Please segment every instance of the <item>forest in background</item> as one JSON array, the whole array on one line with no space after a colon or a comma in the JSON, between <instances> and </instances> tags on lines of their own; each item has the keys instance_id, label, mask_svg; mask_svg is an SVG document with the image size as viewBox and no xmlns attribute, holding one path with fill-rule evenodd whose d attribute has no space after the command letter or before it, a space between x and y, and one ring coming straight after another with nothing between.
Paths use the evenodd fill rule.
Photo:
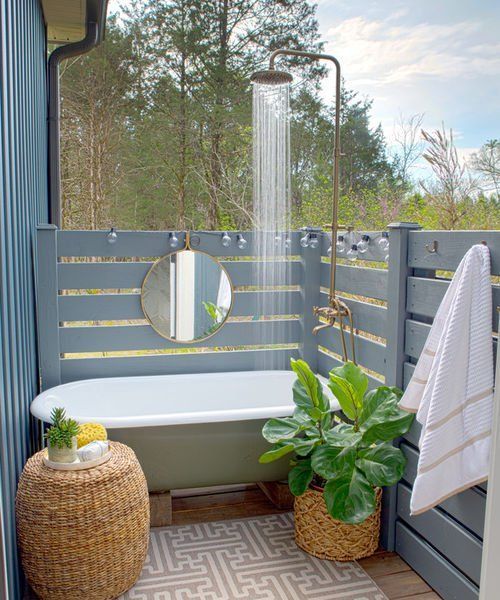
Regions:
<instances>
[{"instance_id":1,"label":"forest in background","mask_svg":"<svg viewBox=\"0 0 500 600\"><path fill-rule=\"evenodd\" d=\"M195 229L242 230L252 227L252 110L251 73L266 67L270 51L280 47L322 51L314 3L304 0L143 0L108 19L105 42L87 55L66 61L62 68L61 166L63 227L69 229ZM362 229L383 229L392 221L416 221L426 228L447 229L500 229L500 140L488 140L466 165L459 160L451 130L422 131L423 115L395 115L397 129L394 147L389 150L381 127L370 127L371 102L349 89L349 82L344 82L341 121L341 179L340 222ZM294 75L291 104L292 220L294 227L321 225L330 222L333 124L333 103L324 101L319 89L326 72L322 66L295 59L280 59L280 65ZM415 177L415 163L425 159L432 175L422 182Z\"/></svg>"}]
</instances>

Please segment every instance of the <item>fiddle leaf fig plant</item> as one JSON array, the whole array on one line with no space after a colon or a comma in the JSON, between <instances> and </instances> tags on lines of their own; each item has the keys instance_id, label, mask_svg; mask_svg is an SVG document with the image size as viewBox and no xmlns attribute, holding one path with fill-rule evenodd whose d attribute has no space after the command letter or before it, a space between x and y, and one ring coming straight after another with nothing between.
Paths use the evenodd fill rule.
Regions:
<instances>
[{"instance_id":1,"label":"fiddle leaf fig plant","mask_svg":"<svg viewBox=\"0 0 500 600\"><path fill-rule=\"evenodd\" d=\"M261 463L267 463L293 453L288 481L292 495L300 496L312 485L322 490L328 512L334 518L350 524L360 524L376 510L376 488L396 484L403 475L406 460L401 450L393 446L391 442L408 431L415 416L398 407L402 392L398 388L385 386L368 391L368 379L365 373L351 361L330 371L328 385L341 406L342 414L338 417L332 415L329 400L320 381L305 361L292 359L291 366L298 377L293 386L293 397L296 408L292 417L271 419L264 425L262 434L273 446L259 458Z\"/></svg>"}]
</instances>

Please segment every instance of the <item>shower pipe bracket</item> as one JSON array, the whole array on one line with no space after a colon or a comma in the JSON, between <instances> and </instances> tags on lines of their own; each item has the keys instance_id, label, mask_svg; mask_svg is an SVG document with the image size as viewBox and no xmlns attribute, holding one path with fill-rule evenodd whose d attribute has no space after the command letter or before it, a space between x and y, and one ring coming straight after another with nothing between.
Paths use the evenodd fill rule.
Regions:
<instances>
[{"instance_id":1,"label":"shower pipe bracket","mask_svg":"<svg viewBox=\"0 0 500 600\"><path fill-rule=\"evenodd\" d=\"M345 338L345 319L349 325L349 335L351 342L351 350L352 362L356 364L354 337L354 329L352 313L349 307L339 298L335 296L329 296L329 305L325 307L313 306L313 314L319 318L323 318L325 322L321 323L314 327L312 332L315 336L322 330L327 328L334 327L338 320L341 339L344 363L348 361L348 355L347 346Z\"/></svg>"}]
</instances>

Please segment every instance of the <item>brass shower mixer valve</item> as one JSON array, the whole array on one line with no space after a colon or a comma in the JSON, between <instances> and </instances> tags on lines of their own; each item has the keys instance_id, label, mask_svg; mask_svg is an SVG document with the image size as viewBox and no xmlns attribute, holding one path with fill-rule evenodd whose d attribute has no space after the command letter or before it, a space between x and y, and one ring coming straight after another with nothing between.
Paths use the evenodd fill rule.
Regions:
<instances>
[{"instance_id":1,"label":"brass shower mixer valve","mask_svg":"<svg viewBox=\"0 0 500 600\"><path fill-rule=\"evenodd\" d=\"M319 324L313 328L312 334L317 335L320 330L334 326L337 319L339 323L343 355L344 362L348 360L347 351L347 346L344 331L344 319L347 319L349 323L349 329L351 344L352 361L356 364L354 340L354 331L352 313L348 306L337 297L330 297L329 302L329 306L325 307L313 307L313 314L318 317L326 320L326 322Z\"/></svg>"}]
</instances>

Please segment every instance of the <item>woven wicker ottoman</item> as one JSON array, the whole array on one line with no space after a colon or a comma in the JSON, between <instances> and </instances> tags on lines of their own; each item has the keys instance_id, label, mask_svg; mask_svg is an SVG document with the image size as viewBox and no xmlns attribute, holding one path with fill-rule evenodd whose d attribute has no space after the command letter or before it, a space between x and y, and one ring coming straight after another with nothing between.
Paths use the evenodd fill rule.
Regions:
<instances>
[{"instance_id":1,"label":"woven wicker ottoman","mask_svg":"<svg viewBox=\"0 0 500 600\"><path fill-rule=\"evenodd\" d=\"M54 600L112 600L131 587L139 577L146 555L149 536L149 506L147 485L144 475L133 451L125 445L111 442L112 457L101 466L81 471L57 471L44 466L41 451L28 460L20 479L16 501L17 531L23 567L28 581L40 598Z\"/></svg>"}]
</instances>

